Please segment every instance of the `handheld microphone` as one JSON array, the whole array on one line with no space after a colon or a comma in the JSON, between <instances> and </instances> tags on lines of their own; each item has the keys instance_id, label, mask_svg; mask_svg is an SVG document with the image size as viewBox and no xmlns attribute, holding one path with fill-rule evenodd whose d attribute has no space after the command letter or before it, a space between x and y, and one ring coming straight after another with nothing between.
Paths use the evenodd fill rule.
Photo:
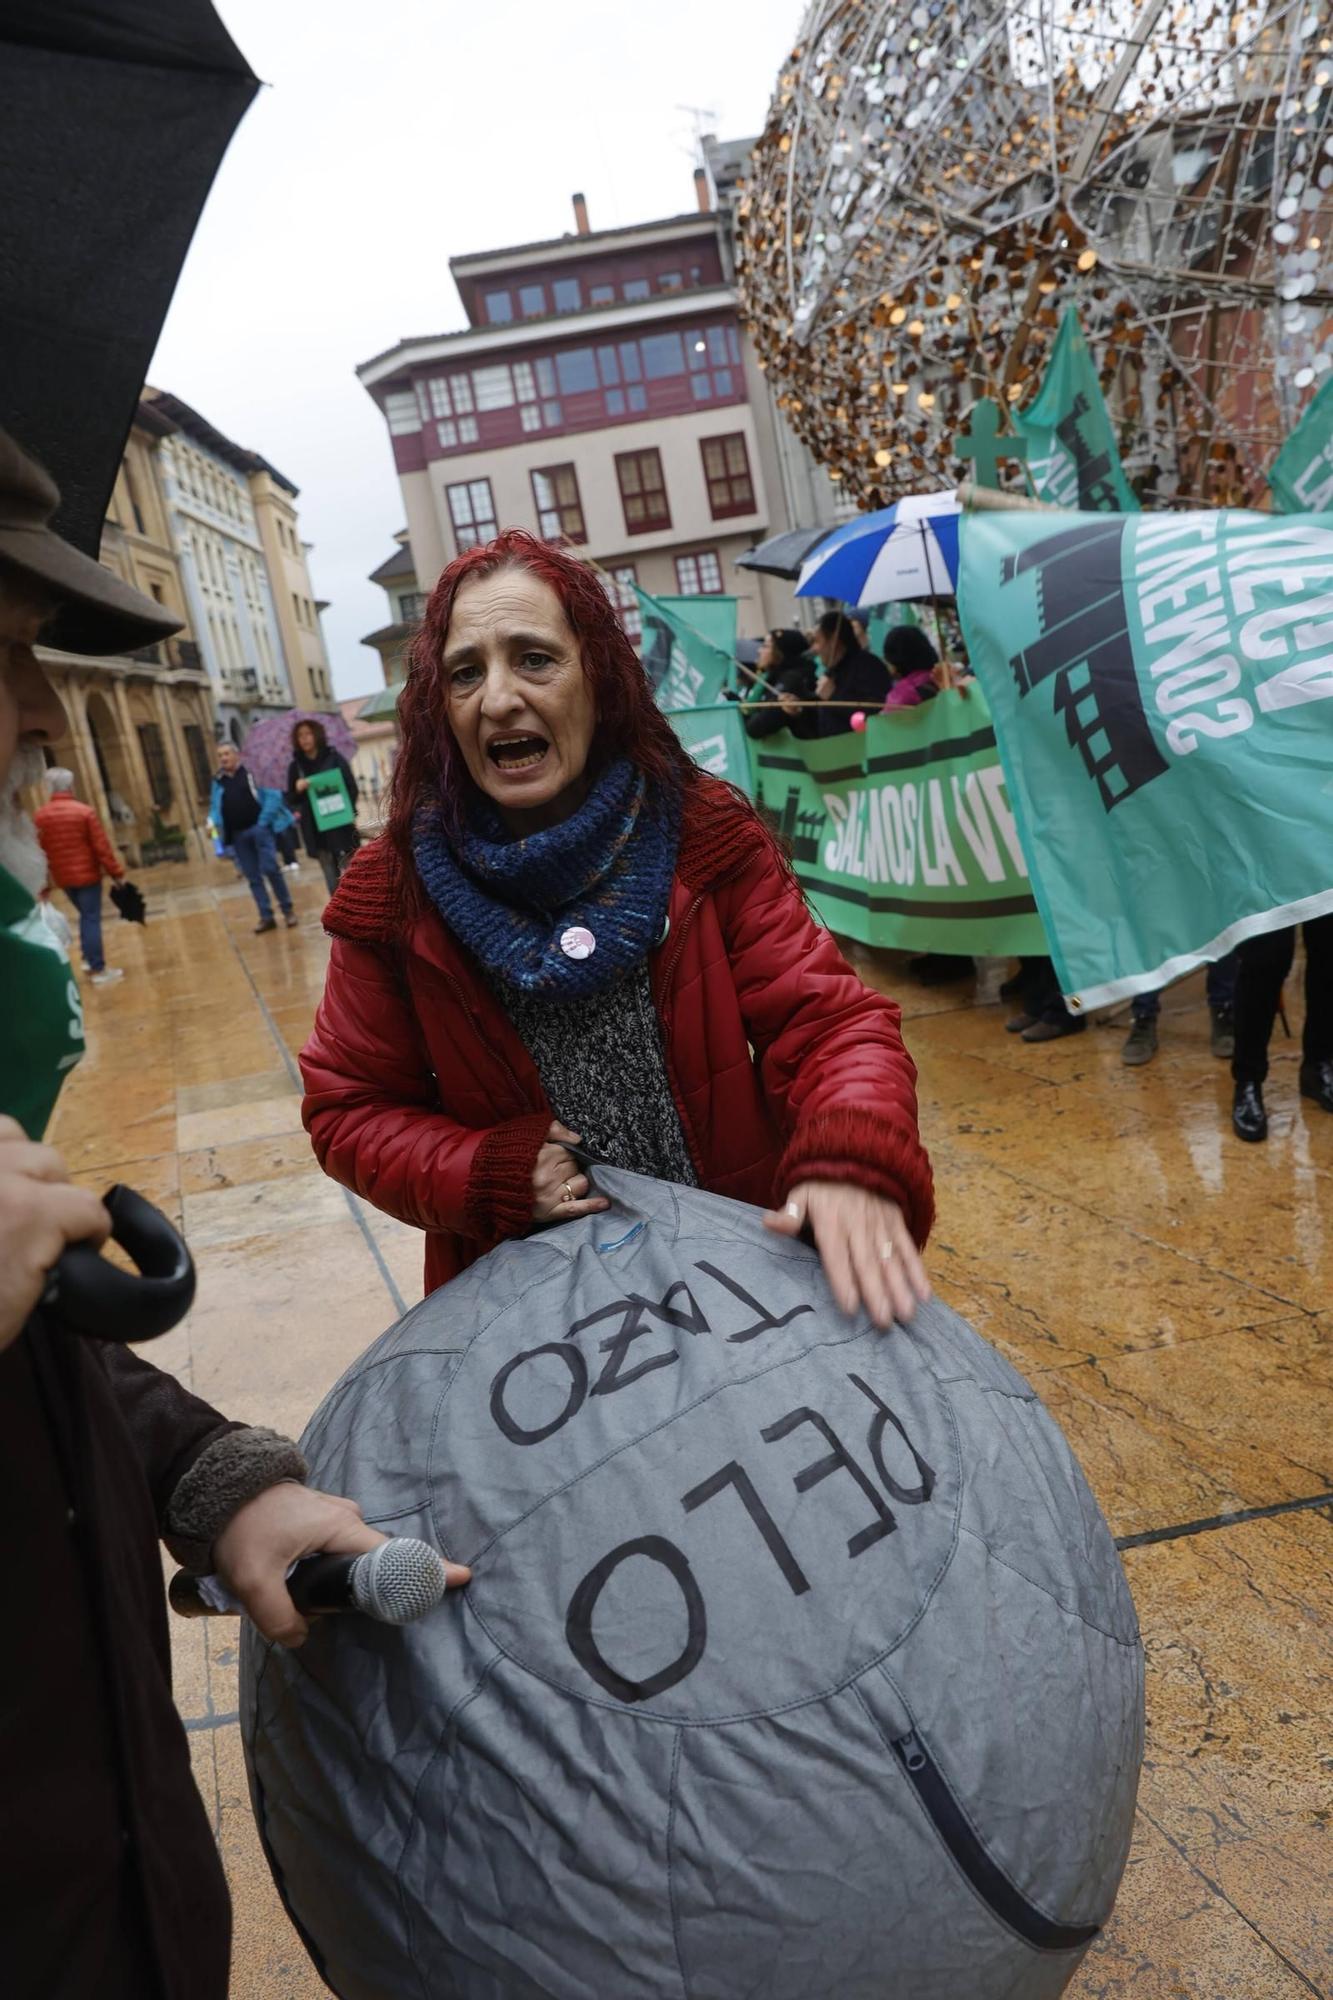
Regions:
<instances>
[{"instance_id":1,"label":"handheld microphone","mask_svg":"<svg viewBox=\"0 0 1333 2000\"><path fill-rule=\"evenodd\" d=\"M418 1539L393 1538L358 1556L323 1554L302 1559L288 1572L287 1583L292 1600L304 1617L355 1611L387 1624L404 1625L425 1615L441 1601L448 1585L444 1561L434 1548ZM168 1594L172 1609L186 1618L238 1612L243 1608L216 1576L197 1577L181 1570L171 1579Z\"/></svg>"}]
</instances>

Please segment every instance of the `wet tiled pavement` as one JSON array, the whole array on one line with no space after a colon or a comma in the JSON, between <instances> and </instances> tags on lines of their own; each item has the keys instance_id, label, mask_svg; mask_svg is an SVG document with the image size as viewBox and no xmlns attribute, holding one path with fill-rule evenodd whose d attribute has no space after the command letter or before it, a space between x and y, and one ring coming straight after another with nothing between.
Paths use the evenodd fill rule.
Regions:
<instances>
[{"instance_id":1,"label":"wet tiled pavement","mask_svg":"<svg viewBox=\"0 0 1333 2000\"><path fill-rule=\"evenodd\" d=\"M1159 1057L1147 1070L1123 1070L1116 1026L1035 1048L1002 1034L1000 1009L972 1007L968 987L923 992L885 957L860 969L901 999L922 1080L922 1126L935 1159L940 1215L930 1259L936 1286L1031 1379L1065 1430L1117 1535L1134 1539L1124 1556L1147 1648L1149 1731L1136 1841L1115 1917L1068 1990L1086 2000L1284 2000L1333 1995L1333 1506L1308 1504L1333 1490L1333 1120L1296 1096L1296 1042L1275 1042L1268 1146L1243 1148L1229 1136L1226 1070L1210 1057L1199 981L1168 996ZM300 1126L296 1060L324 979L323 887L309 866L293 881L302 927L254 938L251 899L221 864L147 870L148 928L108 925L108 957L128 971L121 985L87 992L89 1058L68 1084L51 1133L78 1177L99 1188L123 1178L184 1223L200 1270L199 1298L187 1322L151 1353L230 1415L298 1432L337 1374L421 1292L417 1235L358 1202L320 1175ZM325 1993L276 1901L254 1836L236 1725L236 1629L229 1620L173 1622L178 1696L237 1906L233 2000L302 2000Z\"/></svg>"}]
</instances>

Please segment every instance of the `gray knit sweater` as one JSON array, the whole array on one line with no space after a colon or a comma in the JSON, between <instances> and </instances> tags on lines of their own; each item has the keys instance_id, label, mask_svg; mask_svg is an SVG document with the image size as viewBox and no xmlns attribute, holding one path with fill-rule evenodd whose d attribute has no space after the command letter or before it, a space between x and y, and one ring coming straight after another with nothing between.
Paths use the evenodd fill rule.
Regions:
<instances>
[{"instance_id":1,"label":"gray knit sweater","mask_svg":"<svg viewBox=\"0 0 1333 2000\"><path fill-rule=\"evenodd\" d=\"M556 1117L581 1136L584 1149L605 1163L691 1187L698 1183L670 1086L646 960L615 984L576 1002L539 998L494 981L497 997L530 1052Z\"/></svg>"}]
</instances>

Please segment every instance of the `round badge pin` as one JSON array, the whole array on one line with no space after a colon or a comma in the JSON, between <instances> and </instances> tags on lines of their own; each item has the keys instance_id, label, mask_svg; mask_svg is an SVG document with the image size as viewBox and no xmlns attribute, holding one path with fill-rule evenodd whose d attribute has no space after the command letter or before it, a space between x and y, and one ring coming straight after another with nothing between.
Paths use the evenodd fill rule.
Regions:
<instances>
[{"instance_id":1,"label":"round badge pin","mask_svg":"<svg viewBox=\"0 0 1333 2000\"><path fill-rule=\"evenodd\" d=\"M596 947L596 939L591 930L581 925L575 925L565 930L560 939L560 948L563 954L572 960L583 960L592 955Z\"/></svg>"}]
</instances>

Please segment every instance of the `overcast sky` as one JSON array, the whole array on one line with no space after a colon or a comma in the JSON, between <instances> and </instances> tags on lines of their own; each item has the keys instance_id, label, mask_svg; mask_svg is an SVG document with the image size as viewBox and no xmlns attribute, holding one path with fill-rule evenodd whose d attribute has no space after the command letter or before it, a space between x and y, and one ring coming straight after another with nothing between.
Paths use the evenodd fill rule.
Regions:
<instances>
[{"instance_id":1,"label":"overcast sky","mask_svg":"<svg viewBox=\"0 0 1333 2000\"><path fill-rule=\"evenodd\" d=\"M261 452L295 483L318 596L331 600L324 624L339 696L366 692L379 683L378 658L358 641L385 620L385 597L365 578L392 550L391 535L404 524L385 426L352 371L401 336L446 331L464 323L447 265L451 254L559 235L572 227L570 193L585 192L594 229L687 211L693 204L693 105L723 138L759 130L776 75L799 27L802 0L562 0L473 0L218 0L220 14L265 86L236 134L204 212L150 374L241 444Z\"/></svg>"}]
</instances>

